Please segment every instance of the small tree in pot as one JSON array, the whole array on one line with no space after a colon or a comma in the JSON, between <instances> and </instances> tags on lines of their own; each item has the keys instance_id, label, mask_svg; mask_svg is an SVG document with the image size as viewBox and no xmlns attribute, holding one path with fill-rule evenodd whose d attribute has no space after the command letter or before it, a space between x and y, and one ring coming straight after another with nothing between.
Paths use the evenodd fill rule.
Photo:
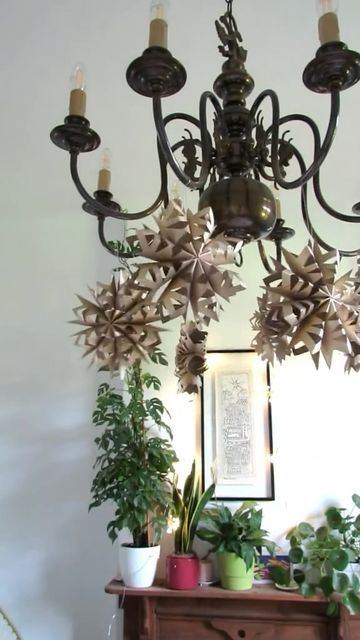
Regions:
<instances>
[{"instance_id":1,"label":"small tree in pot","mask_svg":"<svg viewBox=\"0 0 360 640\"><path fill-rule=\"evenodd\" d=\"M165 407L158 397L145 398L145 390L152 388L159 391L160 383L158 378L142 370L139 362L127 368L125 382L125 393L120 393L105 383L99 386L96 409L93 414L93 424L103 429L103 433L94 439L99 451L94 467L97 471L91 487L92 497L90 509L109 501L115 505L114 519L107 525L108 535L113 542L123 528L129 529L133 539L132 543L120 547L120 565L122 565L122 554L128 555L136 548L140 554L139 565L144 565L141 549L151 549L150 553L159 557L159 546L154 553L154 544L158 545L161 536L167 525L168 515L172 506L172 490L168 475L174 472L174 464L178 459L168 439L163 438L153 432L155 428L165 430L169 438L172 437L170 428L164 421ZM141 579L129 577L125 568L121 566L122 577L127 586L150 586L147 584L140 584ZM162 352L156 352L151 356L154 361L166 363ZM151 579L147 576L146 583Z\"/></svg>"}]
</instances>

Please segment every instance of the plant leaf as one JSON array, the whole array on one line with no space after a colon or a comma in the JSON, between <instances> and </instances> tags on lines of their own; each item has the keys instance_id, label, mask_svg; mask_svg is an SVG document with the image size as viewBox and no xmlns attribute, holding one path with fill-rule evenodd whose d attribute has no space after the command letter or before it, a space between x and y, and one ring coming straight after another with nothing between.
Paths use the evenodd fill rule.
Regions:
<instances>
[{"instance_id":1,"label":"plant leaf","mask_svg":"<svg viewBox=\"0 0 360 640\"><path fill-rule=\"evenodd\" d=\"M360 600L358 596L354 591L350 590L344 595L342 600L344 605L347 607L350 612L351 613L355 614L360 612Z\"/></svg>"},{"instance_id":2,"label":"plant leaf","mask_svg":"<svg viewBox=\"0 0 360 640\"><path fill-rule=\"evenodd\" d=\"M303 552L301 548L302 547L291 547L289 551L289 559L293 564L297 564L301 562L303 558Z\"/></svg>"},{"instance_id":3,"label":"plant leaf","mask_svg":"<svg viewBox=\"0 0 360 640\"><path fill-rule=\"evenodd\" d=\"M338 509L334 507L331 507L326 510L325 514L330 528L335 529L339 529L342 523L343 518L342 517L341 513Z\"/></svg>"},{"instance_id":4,"label":"plant leaf","mask_svg":"<svg viewBox=\"0 0 360 640\"><path fill-rule=\"evenodd\" d=\"M349 559L347 554L345 550L341 549L334 549L329 555L329 560L333 568L339 571L343 571L347 566L349 562Z\"/></svg>"},{"instance_id":5,"label":"plant leaf","mask_svg":"<svg viewBox=\"0 0 360 640\"><path fill-rule=\"evenodd\" d=\"M325 596L328 597L335 591L333 590L337 591L336 587L334 586L332 578L329 576L325 576L320 579L319 586L322 590Z\"/></svg>"},{"instance_id":6,"label":"plant leaf","mask_svg":"<svg viewBox=\"0 0 360 640\"><path fill-rule=\"evenodd\" d=\"M335 572L332 578L332 585L335 591L339 593L346 593L347 589L349 588L349 584L350 582L348 577L345 573Z\"/></svg>"}]
</instances>

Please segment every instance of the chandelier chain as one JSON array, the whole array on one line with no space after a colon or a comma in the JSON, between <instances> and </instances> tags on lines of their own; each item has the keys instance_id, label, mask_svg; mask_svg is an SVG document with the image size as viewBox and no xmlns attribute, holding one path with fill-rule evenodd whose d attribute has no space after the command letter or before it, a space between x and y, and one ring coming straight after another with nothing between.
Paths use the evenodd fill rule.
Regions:
<instances>
[{"instance_id":1,"label":"chandelier chain","mask_svg":"<svg viewBox=\"0 0 360 640\"><path fill-rule=\"evenodd\" d=\"M232 10L233 0L226 0L227 8L227 14L230 16L232 16Z\"/></svg>"}]
</instances>

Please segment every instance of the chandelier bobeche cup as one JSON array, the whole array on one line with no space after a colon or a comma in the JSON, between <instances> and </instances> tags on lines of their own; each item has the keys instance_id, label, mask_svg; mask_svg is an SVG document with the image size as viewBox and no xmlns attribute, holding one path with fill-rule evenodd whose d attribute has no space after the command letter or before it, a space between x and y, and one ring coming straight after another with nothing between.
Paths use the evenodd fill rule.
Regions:
<instances>
[{"instance_id":1,"label":"chandelier bobeche cup","mask_svg":"<svg viewBox=\"0 0 360 640\"><path fill-rule=\"evenodd\" d=\"M299 189L302 217L312 241L326 252L336 250L339 256L359 256L360 248L332 247L314 228L309 215L307 191L310 184L321 208L340 224L355 225L360 222L360 202L353 205L352 212L344 213L336 210L325 200L320 183L320 170L332 146L340 110L340 93L360 80L360 56L340 40L336 0L318 0L320 47L303 72L303 83L313 92L330 94L330 117L323 139L317 125L309 116L295 113L281 116L277 94L271 89L261 92L249 106L248 102L255 83L245 67L247 56L233 13L233 0L226 0L225 13L214 23L220 42L218 49L224 60L220 73L214 81L213 91L205 91L200 97L198 118L181 112L162 115L162 100L180 91L186 81L186 70L167 48L168 27L165 0L153 0L151 7L149 46L127 69L126 80L135 92L152 99L161 181L158 195L154 202L143 211L131 213L122 209L110 192L110 164L107 150L103 153L97 188L92 196L85 188L78 174L78 154L95 150L100 144L100 137L91 127L85 115L86 96L82 69L78 67L74 74L69 113L63 124L52 129L51 140L59 147L69 152L71 177L84 201L83 210L97 217L99 238L104 248L119 257L119 245L106 239L105 222L108 217L129 221L142 219L169 205L168 176L169 167L181 183L199 194L198 210L211 209L214 221L211 239L220 238L233 247L256 241L258 245L261 259L268 272L274 273L282 259L282 243L294 233L285 223L279 212L276 194L283 190ZM306 164L302 154L291 137L291 123L302 123L308 130L313 142L314 153L310 163ZM184 122L184 135L176 142L168 140L167 125L174 121ZM264 249L263 239L272 240L275 245L277 266L271 266ZM267 103L271 106L271 122L265 126L262 110ZM293 180L287 177L291 165L299 174ZM213 112L209 131L208 114L211 105ZM124 257L135 254L120 251Z\"/></svg>"}]
</instances>

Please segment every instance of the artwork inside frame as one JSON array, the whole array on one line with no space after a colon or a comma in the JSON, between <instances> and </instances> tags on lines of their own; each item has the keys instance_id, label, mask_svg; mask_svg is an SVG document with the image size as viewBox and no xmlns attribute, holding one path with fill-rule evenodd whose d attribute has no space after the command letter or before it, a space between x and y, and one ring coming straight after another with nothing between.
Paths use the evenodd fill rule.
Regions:
<instances>
[{"instance_id":1,"label":"artwork inside frame","mask_svg":"<svg viewBox=\"0 0 360 640\"><path fill-rule=\"evenodd\" d=\"M202 463L203 487L208 486L215 478L216 486L216 498L222 500L275 500L272 454L273 450L271 414L269 365L263 361L253 350L235 350L217 351L213 350L207 353L207 370L204 374L201 393Z\"/></svg>"}]
</instances>

